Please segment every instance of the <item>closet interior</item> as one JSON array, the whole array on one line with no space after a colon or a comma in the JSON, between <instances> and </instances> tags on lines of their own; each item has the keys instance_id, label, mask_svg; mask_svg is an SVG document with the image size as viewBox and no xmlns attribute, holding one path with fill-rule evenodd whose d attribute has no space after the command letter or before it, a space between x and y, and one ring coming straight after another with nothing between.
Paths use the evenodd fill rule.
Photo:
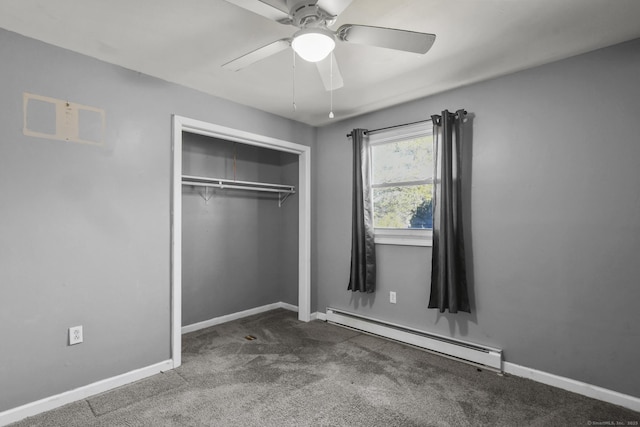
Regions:
<instances>
[{"instance_id":1,"label":"closet interior","mask_svg":"<svg viewBox=\"0 0 640 427\"><path fill-rule=\"evenodd\" d=\"M182 325L186 326L246 310L280 302L298 305L298 216L297 196L299 155L190 133L183 131L182 152Z\"/></svg>"}]
</instances>

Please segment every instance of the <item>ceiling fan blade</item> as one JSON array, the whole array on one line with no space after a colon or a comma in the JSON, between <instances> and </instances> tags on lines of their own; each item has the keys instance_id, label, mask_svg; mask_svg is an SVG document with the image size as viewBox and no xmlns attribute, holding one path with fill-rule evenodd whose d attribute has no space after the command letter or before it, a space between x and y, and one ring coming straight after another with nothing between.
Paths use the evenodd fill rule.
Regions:
<instances>
[{"instance_id":1,"label":"ceiling fan blade","mask_svg":"<svg viewBox=\"0 0 640 427\"><path fill-rule=\"evenodd\" d=\"M256 0L254 1L259 1L279 10L288 15L289 15L289 8L288 8L286 0Z\"/></svg>"},{"instance_id":2,"label":"ceiling fan blade","mask_svg":"<svg viewBox=\"0 0 640 427\"><path fill-rule=\"evenodd\" d=\"M235 5L275 21L289 20L289 16L288 12L282 10L272 5L273 0L268 3L257 0L226 0L227 2Z\"/></svg>"},{"instance_id":3,"label":"ceiling fan blade","mask_svg":"<svg viewBox=\"0 0 640 427\"><path fill-rule=\"evenodd\" d=\"M353 43L369 45L404 51L424 54L430 49L437 37L433 34L416 32L389 28L347 24L340 27L337 32L337 36L343 41Z\"/></svg>"},{"instance_id":4,"label":"ceiling fan blade","mask_svg":"<svg viewBox=\"0 0 640 427\"><path fill-rule=\"evenodd\" d=\"M340 15L351 3L354 0L318 0L316 5L325 11L334 16Z\"/></svg>"},{"instance_id":5,"label":"ceiling fan blade","mask_svg":"<svg viewBox=\"0 0 640 427\"><path fill-rule=\"evenodd\" d=\"M246 67L258 61L259 61L286 49L290 46L290 39L281 39L253 51L222 65L223 68L237 71Z\"/></svg>"},{"instance_id":6,"label":"ceiling fan blade","mask_svg":"<svg viewBox=\"0 0 640 427\"><path fill-rule=\"evenodd\" d=\"M317 68L324 85L327 91L338 89L344 86L343 79L338 66L334 52L330 52L332 53L326 58L316 63Z\"/></svg>"}]
</instances>

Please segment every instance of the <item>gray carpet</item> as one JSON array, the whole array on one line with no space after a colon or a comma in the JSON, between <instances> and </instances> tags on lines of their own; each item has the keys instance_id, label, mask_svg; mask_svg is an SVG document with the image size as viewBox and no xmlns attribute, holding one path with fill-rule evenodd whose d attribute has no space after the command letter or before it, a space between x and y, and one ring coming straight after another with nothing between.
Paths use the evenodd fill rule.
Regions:
<instances>
[{"instance_id":1,"label":"gray carpet","mask_svg":"<svg viewBox=\"0 0 640 427\"><path fill-rule=\"evenodd\" d=\"M307 323L297 322L296 314L283 310L277 310L191 333L183 336L183 365L179 368L22 421L12 426L342 426L534 426L595 425L602 422L634 423L640 420L639 413L524 379L496 374L390 341L373 337L318 321ZM248 335L255 336L255 340L244 339Z\"/></svg>"}]
</instances>

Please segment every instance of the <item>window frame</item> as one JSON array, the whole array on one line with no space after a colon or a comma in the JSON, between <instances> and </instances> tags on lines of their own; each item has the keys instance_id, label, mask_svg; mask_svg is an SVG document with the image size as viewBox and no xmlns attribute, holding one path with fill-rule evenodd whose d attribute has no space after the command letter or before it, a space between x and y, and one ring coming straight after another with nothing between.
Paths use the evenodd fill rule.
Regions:
<instances>
[{"instance_id":1,"label":"window frame","mask_svg":"<svg viewBox=\"0 0 640 427\"><path fill-rule=\"evenodd\" d=\"M417 229L381 228L374 228L375 244L388 245L417 246L432 246L433 242L433 229ZM369 135L369 150L371 150L371 158L373 163L373 147L390 143L428 136L433 136L433 129L431 121L426 121L397 127L376 132ZM375 208L373 204L373 188L379 188L429 184L433 185L435 181L433 177L423 180L407 182L397 183L373 184L373 166L370 179L371 185L371 208L375 215Z\"/></svg>"}]
</instances>

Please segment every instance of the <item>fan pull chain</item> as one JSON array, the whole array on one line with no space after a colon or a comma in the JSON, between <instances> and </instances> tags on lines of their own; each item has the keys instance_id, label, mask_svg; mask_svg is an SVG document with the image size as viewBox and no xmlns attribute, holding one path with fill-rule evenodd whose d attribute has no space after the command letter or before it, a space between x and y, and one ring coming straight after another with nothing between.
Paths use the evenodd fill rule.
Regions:
<instances>
[{"instance_id":1,"label":"fan pull chain","mask_svg":"<svg viewBox=\"0 0 640 427\"><path fill-rule=\"evenodd\" d=\"M292 101L293 111L295 112L297 111L296 98L296 94L295 87L296 89L295 80L296 72L295 74L296 68L296 54L294 50L292 48L293 58L293 66L292 91L293 97Z\"/></svg>"},{"instance_id":2,"label":"fan pull chain","mask_svg":"<svg viewBox=\"0 0 640 427\"><path fill-rule=\"evenodd\" d=\"M333 54L330 54L330 107L329 118L332 119L334 118L333 107L333 92L334 88L333 87Z\"/></svg>"}]
</instances>

